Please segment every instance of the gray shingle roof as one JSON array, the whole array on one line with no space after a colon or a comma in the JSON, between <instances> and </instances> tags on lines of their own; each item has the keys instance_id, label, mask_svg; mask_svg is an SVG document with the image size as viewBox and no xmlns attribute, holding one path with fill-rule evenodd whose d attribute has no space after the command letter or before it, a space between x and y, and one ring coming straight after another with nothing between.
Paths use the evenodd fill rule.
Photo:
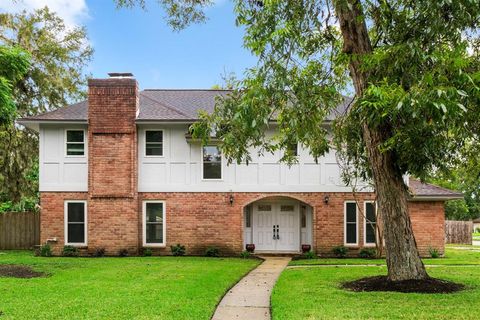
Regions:
<instances>
[{"instance_id":1,"label":"gray shingle roof","mask_svg":"<svg viewBox=\"0 0 480 320\"><path fill-rule=\"evenodd\" d=\"M424 183L416 179L410 178L409 182L409 186L411 193L414 198L421 199L421 198L432 199L438 198L441 199L443 198L448 199L459 199L463 198L463 194L458 192L454 191L441 187L432 184Z\"/></svg>"},{"instance_id":2,"label":"gray shingle roof","mask_svg":"<svg viewBox=\"0 0 480 320\"><path fill-rule=\"evenodd\" d=\"M210 113L214 110L216 96L226 96L231 92L227 90L179 89L150 89L139 92L139 99L140 109L137 121L185 121L198 119L198 110L204 110ZM88 111L88 101L83 101L59 109L34 116L20 119L20 122L25 121L29 122L42 121L87 121ZM345 113L351 99L346 97L344 102L326 118L332 120L339 115Z\"/></svg>"}]
</instances>

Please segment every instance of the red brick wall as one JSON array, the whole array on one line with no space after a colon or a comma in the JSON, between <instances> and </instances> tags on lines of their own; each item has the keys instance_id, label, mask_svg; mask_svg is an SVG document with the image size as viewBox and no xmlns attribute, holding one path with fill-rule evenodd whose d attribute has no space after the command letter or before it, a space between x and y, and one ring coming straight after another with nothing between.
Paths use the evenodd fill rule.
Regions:
<instances>
[{"instance_id":1,"label":"red brick wall","mask_svg":"<svg viewBox=\"0 0 480 320\"><path fill-rule=\"evenodd\" d=\"M137 253L139 234L139 221L137 185L137 136L135 120L138 107L138 85L135 79L127 78L111 78L109 79L95 79L89 80L88 110L89 124L89 188L88 197L89 237L88 242L89 248L102 247L107 248L107 254L118 254L119 249L126 249L133 253Z\"/></svg>"},{"instance_id":2,"label":"red brick wall","mask_svg":"<svg viewBox=\"0 0 480 320\"><path fill-rule=\"evenodd\" d=\"M57 237L57 242L50 242L54 254L57 255L61 254L65 241L64 218L64 200L88 200L88 194L85 192L81 193L77 192L40 192L40 199L41 213L40 217L41 221L40 236L40 240L42 244L46 243L48 238L49 239Z\"/></svg>"},{"instance_id":3,"label":"red brick wall","mask_svg":"<svg viewBox=\"0 0 480 320\"><path fill-rule=\"evenodd\" d=\"M440 202L410 202L409 207L412 225L420 253L424 256L429 256L429 249L434 248L439 250L441 254L444 254L445 240L445 225L444 202Z\"/></svg>"},{"instance_id":4,"label":"red brick wall","mask_svg":"<svg viewBox=\"0 0 480 320\"><path fill-rule=\"evenodd\" d=\"M89 199L89 210L93 208L95 215L89 211L88 242L89 250L99 247L105 247L108 254L117 254L120 249L127 248L133 253L142 247L142 232L141 217L143 200L166 200L166 247L152 250L157 254L170 254L170 246L179 243L186 246L188 254L203 254L208 246L218 246L223 254L236 254L243 250L243 207L257 200L272 196L287 196L301 201L313 207L313 246L317 253L324 256L329 256L333 247L344 244L344 201L355 199L351 193L291 193L287 194L253 193L233 193L234 201L232 207L229 202L230 193L139 193L138 199L125 200L111 199ZM411 202L410 206L412 222L418 246L422 255L427 255L430 247L438 248L443 254L444 244L444 215L442 202ZM42 228L41 237L43 242L49 237L59 237L58 247L63 246L63 199L87 199L87 193L42 193ZM359 213L359 246L350 250L351 255L355 255L363 245L363 220ZM363 211L363 201L372 199L372 194L356 195ZM329 195L329 204L324 204L324 196Z\"/></svg>"}]
</instances>

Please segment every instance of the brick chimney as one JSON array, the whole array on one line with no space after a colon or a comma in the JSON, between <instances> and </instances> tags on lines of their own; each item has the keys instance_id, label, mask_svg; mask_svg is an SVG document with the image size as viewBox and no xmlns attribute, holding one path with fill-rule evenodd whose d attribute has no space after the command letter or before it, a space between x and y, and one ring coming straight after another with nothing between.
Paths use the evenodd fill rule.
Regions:
<instances>
[{"instance_id":1,"label":"brick chimney","mask_svg":"<svg viewBox=\"0 0 480 320\"><path fill-rule=\"evenodd\" d=\"M88 222L89 236L88 243L89 247L107 247L114 251L107 254L118 254L119 249L127 249L133 253L138 249L139 230L138 223L131 223L138 220L137 167L137 137L135 121L139 105L138 84L131 73L116 73L105 79L88 79L88 165L89 169L88 184Z\"/></svg>"}]
</instances>

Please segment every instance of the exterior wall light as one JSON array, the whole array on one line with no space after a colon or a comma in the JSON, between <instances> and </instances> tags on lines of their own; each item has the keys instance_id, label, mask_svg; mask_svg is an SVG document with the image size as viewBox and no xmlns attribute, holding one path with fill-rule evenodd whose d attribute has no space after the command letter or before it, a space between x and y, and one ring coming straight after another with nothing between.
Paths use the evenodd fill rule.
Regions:
<instances>
[{"instance_id":1,"label":"exterior wall light","mask_svg":"<svg viewBox=\"0 0 480 320\"><path fill-rule=\"evenodd\" d=\"M327 206L329 202L329 195L325 195L324 200L324 202Z\"/></svg>"},{"instance_id":2,"label":"exterior wall light","mask_svg":"<svg viewBox=\"0 0 480 320\"><path fill-rule=\"evenodd\" d=\"M232 206L234 201L234 197L232 193L230 193L229 200L230 205Z\"/></svg>"}]
</instances>

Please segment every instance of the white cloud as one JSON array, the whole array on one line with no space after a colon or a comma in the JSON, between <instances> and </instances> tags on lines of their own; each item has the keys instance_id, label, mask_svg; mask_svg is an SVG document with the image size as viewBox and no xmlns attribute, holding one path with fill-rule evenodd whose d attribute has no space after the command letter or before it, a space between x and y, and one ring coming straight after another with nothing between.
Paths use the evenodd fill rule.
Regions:
<instances>
[{"instance_id":1,"label":"white cloud","mask_svg":"<svg viewBox=\"0 0 480 320\"><path fill-rule=\"evenodd\" d=\"M85 0L0 0L0 10L5 12L16 13L25 10L29 12L47 6L53 11L57 13L64 21L66 25L71 27L80 25L88 16L88 8Z\"/></svg>"}]
</instances>

